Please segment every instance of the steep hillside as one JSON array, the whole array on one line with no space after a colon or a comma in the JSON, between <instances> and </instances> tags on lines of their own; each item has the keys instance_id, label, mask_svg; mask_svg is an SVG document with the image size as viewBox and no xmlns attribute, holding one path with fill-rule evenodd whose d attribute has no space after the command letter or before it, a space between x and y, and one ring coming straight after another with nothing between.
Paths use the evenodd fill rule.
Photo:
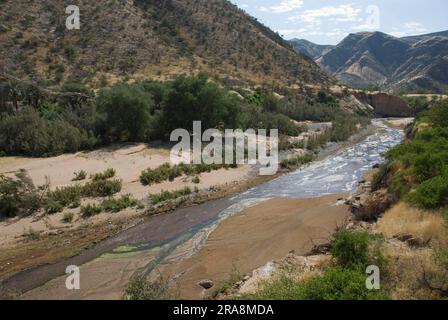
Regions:
<instances>
[{"instance_id":1,"label":"steep hillside","mask_svg":"<svg viewBox=\"0 0 448 320\"><path fill-rule=\"evenodd\" d=\"M326 53L333 48L335 47L331 45L319 45L303 39L293 39L289 41L295 50L311 58L316 59Z\"/></svg>"},{"instance_id":2,"label":"steep hillside","mask_svg":"<svg viewBox=\"0 0 448 320\"><path fill-rule=\"evenodd\" d=\"M343 83L355 87L376 87L397 92L427 92L442 93L448 90L448 37L443 33L401 39L380 32L349 34L341 43L318 59L318 63L329 72L336 76Z\"/></svg>"},{"instance_id":3,"label":"steep hillside","mask_svg":"<svg viewBox=\"0 0 448 320\"><path fill-rule=\"evenodd\" d=\"M1 1L0 24L0 67L19 77L40 80L50 79L50 85L56 86L66 82L85 82L95 87L113 81L140 78L149 76L162 79L181 73L196 73L203 70L237 84L246 81L257 84L268 83L292 84L297 82L316 83L326 83L329 77L310 59L296 53L286 41L226 0L144 0L96 1L80 0L76 3L81 11L81 30L66 30L65 23L67 16L64 9L72 2L59 0L44 0L32 2L24 0L12 1Z\"/></svg>"}]
</instances>

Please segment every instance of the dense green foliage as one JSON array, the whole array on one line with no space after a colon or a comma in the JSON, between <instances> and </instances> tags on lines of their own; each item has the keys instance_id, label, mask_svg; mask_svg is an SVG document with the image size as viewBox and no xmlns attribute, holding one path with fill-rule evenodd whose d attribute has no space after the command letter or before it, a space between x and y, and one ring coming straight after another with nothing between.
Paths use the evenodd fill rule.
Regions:
<instances>
[{"instance_id":1,"label":"dense green foliage","mask_svg":"<svg viewBox=\"0 0 448 320\"><path fill-rule=\"evenodd\" d=\"M339 265L345 268L358 268L360 265L362 269L364 267L368 264L369 254L368 250L369 248L369 234L364 232L341 232L336 235L334 243L332 245L331 252L333 256L337 259Z\"/></svg>"},{"instance_id":2,"label":"dense green foliage","mask_svg":"<svg viewBox=\"0 0 448 320\"><path fill-rule=\"evenodd\" d=\"M77 127L65 120L61 115L53 119L49 119L39 114L39 112L31 108L26 108L13 114L0 115L0 148L5 154L12 155L45 156L49 156L91 148L96 144L96 139L82 127Z\"/></svg>"},{"instance_id":3,"label":"dense green foliage","mask_svg":"<svg viewBox=\"0 0 448 320\"><path fill-rule=\"evenodd\" d=\"M336 99L322 91L313 98L305 99L296 97L296 93L286 91L284 96L275 96L264 89L259 89L254 93L242 92L243 97L209 80L205 73L197 76L180 76L173 80L163 82L157 81L144 81L132 84L121 83L99 91L96 96L82 85L74 83L67 83L61 91L68 94L50 98L36 93L36 88L29 88L30 103L11 109L0 110L0 154L9 155L48 156L88 149L107 144L118 142L147 142L160 139L167 140L173 129L181 128L191 130L193 121L202 121L202 131L209 128L278 129L281 135L297 136L305 129L292 121L314 120L319 121L334 121L334 127L328 141L344 140L356 130L356 125L365 121L356 115L351 115L339 108ZM37 100L31 100L35 95L41 97Z\"/></svg>"},{"instance_id":4,"label":"dense green foliage","mask_svg":"<svg viewBox=\"0 0 448 320\"><path fill-rule=\"evenodd\" d=\"M418 125L426 123L432 127L416 131L412 139L396 147L388 152L387 157L389 161L375 178L374 184L378 187L383 185L388 186L390 191L397 200L403 198L407 199L409 202L419 207L430 209L434 209L446 206L448 203L448 101L439 102L428 111L424 112L417 121Z\"/></svg>"}]
</instances>

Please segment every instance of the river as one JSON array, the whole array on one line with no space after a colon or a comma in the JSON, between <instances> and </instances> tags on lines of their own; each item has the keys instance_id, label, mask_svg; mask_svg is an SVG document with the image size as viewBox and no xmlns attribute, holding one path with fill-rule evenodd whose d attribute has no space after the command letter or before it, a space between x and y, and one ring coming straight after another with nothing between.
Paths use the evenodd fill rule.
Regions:
<instances>
[{"instance_id":1,"label":"river","mask_svg":"<svg viewBox=\"0 0 448 320\"><path fill-rule=\"evenodd\" d=\"M202 247L210 235L221 222L249 207L272 198L312 198L327 195L355 192L357 184L372 166L383 161L382 155L389 149L400 143L405 135L402 130L386 126L381 120L373 120L373 124L376 128L375 132L362 141L322 160L314 162L298 170L234 196L205 203L195 207L179 209L172 213L154 217L112 238L102 242L78 256L63 262L23 272L6 281L6 287L17 288L28 291L47 283L44 287L33 290L31 297L49 298L53 297L68 298L118 298L130 277L137 271L151 272L159 265L179 261L192 256ZM67 265L81 265L81 272L90 283L80 292L69 293L65 288L65 269ZM103 274L107 269L107 275Z\"/></svg>"}]
</instances>

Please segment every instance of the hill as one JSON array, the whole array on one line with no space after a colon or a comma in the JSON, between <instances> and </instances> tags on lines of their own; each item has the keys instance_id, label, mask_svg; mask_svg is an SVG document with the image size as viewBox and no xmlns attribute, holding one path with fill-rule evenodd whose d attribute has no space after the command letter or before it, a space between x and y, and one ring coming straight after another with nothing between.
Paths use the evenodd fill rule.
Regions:
<instances>
[{"instance_id":1,"label":"hill","mask_svg":"<svg viewBox=\"0 0 448 320\"><path fill-rule=\"evenodd\" d=\"M165 79L181 73L195 73L207 71L234 84L243 83L259 84L268 83L292 84L298 82L315 84L328 82L329 78L312 60L295 52L288 42L228 1L222 0L139 0L115 1L113 5L107 0L92 1L84 0L77 1L81 17L81 30L67 30L64 23L69 15L65 13L66 1L46 0L32 2L20 0L3 2L0 17L0 51L2 58L0 67L19 77L41 81L49 79L50 85L57 86L65 82L83 82L95 87L120 80L139 79L147 77Z\"/></svg>"},{"instance_id":2,"label":"hill","mask_svg":"<svg viewBox=\"0 0 448 320\"><path fill-rule=\"evenodd\" d=\"M304 39L291 39L290 42L294 49L299 52L309 57L314 59L318 59L321 56L326 53L333 48L335 47L331 45L319 45Z\"/></svg>"}]
</instances>

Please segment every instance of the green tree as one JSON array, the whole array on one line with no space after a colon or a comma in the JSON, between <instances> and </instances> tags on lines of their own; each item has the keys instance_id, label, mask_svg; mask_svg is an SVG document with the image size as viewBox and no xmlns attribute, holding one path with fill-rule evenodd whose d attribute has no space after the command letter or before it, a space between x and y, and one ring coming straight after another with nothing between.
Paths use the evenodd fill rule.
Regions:
<instances>
[{"instance_id":1,"label":"green tree","mask_svg":"<svg viewBox=\"0 0 448 320\"><path fill-rule=\"evenodd\" d=\"M135 142L148 141L151 130L151 109L154 103L151 95L143 91L139 86L124 84L118 84L109 89L105 89L101 90L97 99L97 109L103 116L103 123L102 128L104 137L106 142L117 142L133 141Z\"/></svg>"}]
</instances>

